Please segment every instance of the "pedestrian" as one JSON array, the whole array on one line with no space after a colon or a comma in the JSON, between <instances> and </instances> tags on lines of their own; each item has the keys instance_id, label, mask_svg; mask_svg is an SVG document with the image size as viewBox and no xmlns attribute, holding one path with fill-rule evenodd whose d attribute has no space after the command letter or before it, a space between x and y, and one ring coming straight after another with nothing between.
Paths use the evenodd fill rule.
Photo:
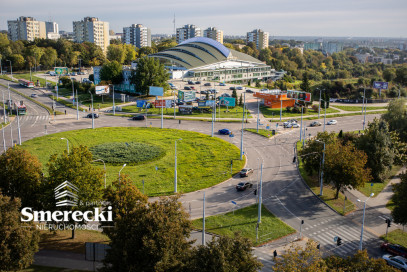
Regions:
<instances>
[{"instance_id":1,"label":"pedestrian","mask_svg":"<svg viewBox=\"0 0 407 272\"><path fill-rule=\"evenodd\" d=\"M89 110L90 112L91 108L89 105Z\"/></svg>"},{"instance_id":2,"label":"pedestrian","mask_svg":"<svg viewBox=\"0 0 407 272\"><path fill-rule=\"evenodd\" d=\"M66 109L65 111L65 116L66 114Z\"/></svg>"},{"instance_id":3,"label":"pedestrian","mask_svg":"<svg viewBox=\"0 0 407 272\"><path fill-rule=\"evenodd\" d=\"M275 249L273 253L274 259L277 257L277 251Z\"/></svg>"}]
</instances>

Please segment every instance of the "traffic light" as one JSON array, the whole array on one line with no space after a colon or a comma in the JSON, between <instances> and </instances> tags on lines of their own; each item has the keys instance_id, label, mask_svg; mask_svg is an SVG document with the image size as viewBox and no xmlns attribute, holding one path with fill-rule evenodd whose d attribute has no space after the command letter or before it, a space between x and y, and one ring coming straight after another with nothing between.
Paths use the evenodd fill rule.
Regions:
<instances>
[{"instance_id":1,"label":"traffic light","mask_svg":"<svg viewBox=\"0 0 407 272\"><path fill-rule=\"evenodd\" d=\"M340 246L342 243L342 239L339 237L338 236L336 243L337 241L337 246Z\"/></svg>"},{"instance_id":2,"label":"traffic light","mask_svg":"<svg viewBox=\"0 0 407 272\"><path fill-rule=\"evenodd\" d=\"M391 227L391 219L386 219L387 227Z\"/></svg>"}]
</instances>

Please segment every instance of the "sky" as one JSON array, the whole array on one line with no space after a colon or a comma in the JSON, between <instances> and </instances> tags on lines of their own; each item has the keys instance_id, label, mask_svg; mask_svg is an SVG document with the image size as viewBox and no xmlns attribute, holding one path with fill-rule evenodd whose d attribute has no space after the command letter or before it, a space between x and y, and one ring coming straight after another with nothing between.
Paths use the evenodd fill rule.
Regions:
<instances>
[{"instance_id":1,"label":"sky","mask_svg":"<svg viewBox=\"0 0 407 272\"><path fill-rule=\"evenodd\" d=\"M135 24L142 24L150 28L152 34L174 34L173 20L175 15L175 27L181 27L186 24L193 24L202 29L213 27L223 30L224 35L244 35L248 32L259 28L267 32L272 36L309 36L332 37L384 37L407 38L407 0L258 0L254 1L246 0L141 0L81 0L58 1L40 0L18 0L12 1L0 0L0 29L7 30L7 20L15 20L21 16L29 16L41 21L54 21L59 23L59 30L72 31L72 22L82 20L85 16L96 17L100 20L109 22L111 29L118 33L123 32L123 28Z\"/></svg>"}]
</instances>

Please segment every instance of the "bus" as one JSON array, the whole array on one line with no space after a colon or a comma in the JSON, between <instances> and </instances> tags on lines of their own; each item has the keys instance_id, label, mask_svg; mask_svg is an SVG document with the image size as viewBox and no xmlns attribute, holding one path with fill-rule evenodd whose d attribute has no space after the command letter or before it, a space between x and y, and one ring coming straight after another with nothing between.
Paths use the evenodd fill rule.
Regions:
<instances>
[{"instance_id":1,"label":"bus","mask_svg":"<svg viewBox=\"0 0 407 272\"><path fill-rule=\"evenodd\" d=\"M23 101L18 101L20 102L16 102L12 105L14 105L13 110L17 115L17 111L18 111L18 115L25 115L26 113L26 106Z\"/></svg>"},{"instance_id":2,"label":"bus","mask_svg":"<svg viewBox=\"0 0 407 272\"><path fill-rule=\"evenodd\" d=\"M27 88L32 88L34 87L34 83L28 80L23 79L19 79L19 84L22 86L29 87Z\"/></svg>"}]
</instances>

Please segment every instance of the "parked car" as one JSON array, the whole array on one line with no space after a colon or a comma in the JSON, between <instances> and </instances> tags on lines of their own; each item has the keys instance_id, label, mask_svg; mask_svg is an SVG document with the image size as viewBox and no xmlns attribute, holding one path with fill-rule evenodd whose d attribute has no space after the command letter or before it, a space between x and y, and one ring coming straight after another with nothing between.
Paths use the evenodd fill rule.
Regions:
<instances>
[{"instance_id":1,"label":"parked car","mask_svg":"<svg viewBox=\"0 0 407 272\"><path fill-rule=\"evenodd\" d=\"M195 87L193 86L190 87L191 90L195 90Z\"/></svg>"},{"instance_id":2,"label":"parked car","mask_svg":"<svg viewBox=\"0 0 407 272\"><path fill-rule=\"evenodd\" d=\"M72 72L71 75L72 76L76 76L78 74L76 72Z\"/></svg>"},{"instance_id":3,"label":"parked car","mask_svg":"<svg viewBox=\"0 0 407 272\"><path fill-rule=\"evenodd\" d=\"M219 83L219 86L226 86L226 84L224 83Z\"/></svg>"},{"instance_id":4,"label":"parked car","mask_svg":"<svg viewBox=\"0 0 407 272\"><path fill-rule=\"evenodd\" d=\"M264 91L269 91L269 89L265 88L260 90L263 92Z\"/></svg>"},{"instance_id":5,"label":"parked car","mask_svg":"<svg viewBox=\"0 0 407 272\"><path fill-rule=\"evenodd\" d=\"M204 86L211 86L211 83L205 83Z\"/></svg>"},{"instance_id":6,"label":"parked car","mask_svg":"<svg viewBox=\"0 0 407 272\"><path fill-rule=\"evenodd\" d=\"M38 95L34 93L30 95L30 97L35 98L39 97L38 96Z\"/></svg>"},{"instance_id":7,"label":"parked car","mask_svg":"<svg viewBox=\"0 0 407 272\"><path fill-rule=\"evenodd\" d=\"M407 272L407 259L400 256L384 255L382 258L385 260L388 265L392 266L401 270L402 271Z\"/></svg>"},{"instance_id":8,"label":"parked car","mask_svg":"<svg viewBox=\"0 0 407 272\"><path fill-rule=\"evenodd\" d=\"M184 90L191 90L191 87L185 86L184 85Z\"/></svg>"},{"instance_id":9,"label":"parked car","mask_svg":"<svg viewBox=\"0 0 407 272\"><path fill-rule=\"evenodd\" d=\"M255 92L250 89L246 89L246 92L249 93L253 93Z\"/></svg>"},{"instance_id":10,"label":"parked car","mask_svg":"<svg viewBox=\"0 0 407 272\"><path fill-rule=\"evenodd\" d=\"M322 125L321 122L317 121L315 121L310 124L311 127L320 126Z\"/></svg>"},{"instance_id":11,"label":"parked car","mask_svg":"<svg viewBox=\"0 0 407 272\"><path fill-rule=\"evenodd\" d=\"M249 176L249 174L253 173L254 170L251 168L244 168L240 171L239 175L240 173L240 177L245 177Z\"/></svg>"},{"instance_id":12,"label":"parked car","mask_svg":"<svg viewBox=\"0 0 407 272\"><path fill-rule=\"evenodd\" d=\"M337 121L335 120L331 120L326 124L329 125L336 125L337 123Z\"/></svg>"},{"instance_id":13,"label":"parked car","mask_svg":"<svg viewBox=\"0 0 407 272\"><path fill-rule=\"evenodd\" d=\"M238 86L237 85L236 90L243 90L243 87L242 86Z\"/></svg>"},{"instance_id":14,"label":"parked car","mask_svg":"<svg viewBox=\"0 0 407 272\"><path fill-rule=\"evenodd\" d=\"M233 86L232 86L228 89L231 90L235 90L237 89Z\"/></svg>"},{"instance_id":15,"label":"parked car","mask_svg":"<svg viewBox=\"0 0 407 272\"><path fill-rule=\"evenodd\" d=\"M196 82L194 83L198 85L202 83L200 81L196 81Z\"/></svg>"},{"instance_id":16,"label":"parked car","mask_svg":"<svg viewBox=\"0 0 407 272\"><path fill-rule=\"evenodd\" d=\"M220 95L220 97L231 97L231 95L226 93L222 93L224 94Z\"/></svg>"},{"instance_id":17,"label":"parked car","mask_svg":"<svg viewBox=\"0 0 407 272\"><path fill-rule=\"evenodd\" d=\"M186 103L182 102L176 102L176 105L180 106L178 105L184 105Z\"/></svg>"},{"instance_id":18,"label":"parked car","mask_svg":"<svg viewBox=\"0 0 407 272\"><path fill-rule=\"evenodd\" d=\"M214 94L215 93L219 93L219 91L215 89L210 89L208 90L209 92Z\"/></svg>"},{"instance_id":19,"label":"parked car","mask_svg":"<svg viewBox=\"0 0 407 272\"><path fill-rule=\"evenodd\" d=\"M208 91L204 90L200 91L200 94L208 94Z\"/></svg>"},{"instance_id":20,"label":"parked car","mask_svg":"<svg viewBox=\"0 0 407 272\"><path fill-rule=\"evenodd\" d=\"M178 87L174 86L169 87L172 89L170 90L177 90L177 88Z\"/></svg>"},{"instance_id":21,"label":"parked car","mask_svg":"<svg viewBox=\"0 0 407 272\"><path fill-rule=\"evenodd\" d=\"M93 113L93 118L99 118L99 114L95 113ZM89 113L87 116L87 118L92 118L92 113Z\"/></svg>"},{"instance_id":22,"label":"parked car","mask_svg":"<svg viewBox=\"0 0 407 272\"><path fill-rule=\"evenodd\" d=\"M230 135L232 132L228 129L220 129L218 132L219 134L224 135Z\"/></svg>"},{"instance_id":23,"label":"parked car","mask_svg":"<svg viewBox=\"0 0 407 272\"><path fill-rule=\"evenodd\" d=\"M192 81L188 81L189 86L190 85L194 85L194 82Z\"/></svg>"},{"instance_id":24,"label":"parked car","mask_svg":"<svg viewBox=\"0 0 407 272\"><path fill-rule=\"evenodd\" d=\"M401 256L405 258L407 258L407 248L404 247L396 244L392 244L386 242L381 244L381 250L389 253L393 255Z\"/></svg>"},{"instance_id":25,"label":"parked car","mask_svg":"<svg viewBox=\"0 0 407 272\"><path fill-rule=\"evenodd\" d=\"M133 120L145 120L145 116L143 115L135 115L137 116L133 116L132 119Z\"/></svg>"},{"instance_id":26,"label":"parked car","mask_svg":"<svg viewBox=\"0 0 407 272\"><path fill-rule=\"evenodd\" d=\"M237 184L236 187L237 191L244 191L248 188L252 188L253 184L249 182L241 182Z\"/></svg>"}]
</instances>

